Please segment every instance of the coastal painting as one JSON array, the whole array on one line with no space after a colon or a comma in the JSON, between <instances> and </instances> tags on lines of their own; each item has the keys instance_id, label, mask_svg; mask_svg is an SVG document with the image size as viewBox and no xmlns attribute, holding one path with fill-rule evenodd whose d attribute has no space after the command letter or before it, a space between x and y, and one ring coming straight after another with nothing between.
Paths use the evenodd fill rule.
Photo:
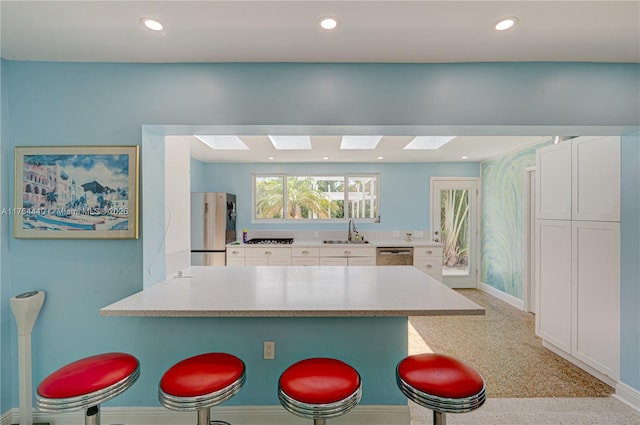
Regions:
<instances>
[{"instance_id":1,"label":"coastal painting","mask_svg":"<svg viewBox=\"0 0 640 425\"><path fill-rule=\"evenodd\" d=\"M88 146L84 147L15 147L15 206L10 210L2 213L14 215L14 234L15 238L62 239L138 239L138 146Z\"/></svg>"}]
</instances>

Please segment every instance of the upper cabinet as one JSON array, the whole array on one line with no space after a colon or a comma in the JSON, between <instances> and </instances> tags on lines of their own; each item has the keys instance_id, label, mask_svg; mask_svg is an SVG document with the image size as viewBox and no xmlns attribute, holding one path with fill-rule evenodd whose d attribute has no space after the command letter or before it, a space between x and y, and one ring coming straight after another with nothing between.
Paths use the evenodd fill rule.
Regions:
<instances>
[{"instance_id":1,"label":"upper cabinet","mask_svg":"<svg viewBox=\"0 0 640 425\"><path fill-rule=\"evenodd\" d=\"M537 183L538 187L536 205L537 219L619 221L620 215L620 136L594 137L580 137L555 145L539 149L536 153L537 159Z\"/></svg>"},{"instance_id":2,"label":"upper cabinet","mask_svg":"<svg viewBox=\"0 0 640 425\"><path fill-rule=\"evenodd\" d=\"M536 193L536 218L543 220L548 219L571 220L572 208L572 145L569 141L536 150L537 167L536 178L536 185L539 189Z\"/></svg>"},{"instance_id":3,"label":"upper cabinet","mask_svg":"<svg viewBox=\"0 0 640 425\"><path fill-rule=\"evenodd\" d=\"M572 220L609 221L616 222L620 220L620 136L609 136L607 137L582 137L572 140L572 196L574 200L572 204Z\"/></svg>"}]
</instances>

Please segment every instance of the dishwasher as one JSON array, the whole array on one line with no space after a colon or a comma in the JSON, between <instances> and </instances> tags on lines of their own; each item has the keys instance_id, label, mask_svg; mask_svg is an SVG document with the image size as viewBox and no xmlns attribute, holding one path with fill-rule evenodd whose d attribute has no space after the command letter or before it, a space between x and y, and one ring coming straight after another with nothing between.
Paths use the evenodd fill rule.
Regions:
<instances>
[{"instance_id":1,"label":"dishwasher","mask_svg":"<svg viewBox=\"0 0 640 425\"><path fill-rule=\"evenodd\" d=\"M413 247L378 247L376 250L376 265L380 266L413 265Z\"/></svg>"}]
</instances>

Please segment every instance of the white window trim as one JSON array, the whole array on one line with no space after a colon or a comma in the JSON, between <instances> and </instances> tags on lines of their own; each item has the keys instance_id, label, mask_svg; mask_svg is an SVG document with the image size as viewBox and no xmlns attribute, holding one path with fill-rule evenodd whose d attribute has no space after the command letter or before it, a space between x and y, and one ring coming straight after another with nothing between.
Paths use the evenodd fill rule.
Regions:
<instances>
[{"instance_id":1,"label":"white window trim","mask_svg":"<svg viewBox=\"0 0 640 425\"><path fill-rule=\"evenodd\" d=\"M260 219L256 218L256 177L284 177L283 188L283 194L286 208L287 196L287 190L286 177L321 177L325 176L330 177L344 177L345 181L345 187L347 187L346 180L350 178L367 177L375 177L377 216L372 218L354 218L353 221L357 223L380 223L380 173L282 173L251 173L252 184L252 209L251 224L292 224L296 223L303 224L307 224L311 223L318 224L324 224L347 223L350 219L348 216L349 212L346 195L348 191L345 192L345 218L321 219L289 219L285 218L279 219Z\"/></svg>"}]
</instances>

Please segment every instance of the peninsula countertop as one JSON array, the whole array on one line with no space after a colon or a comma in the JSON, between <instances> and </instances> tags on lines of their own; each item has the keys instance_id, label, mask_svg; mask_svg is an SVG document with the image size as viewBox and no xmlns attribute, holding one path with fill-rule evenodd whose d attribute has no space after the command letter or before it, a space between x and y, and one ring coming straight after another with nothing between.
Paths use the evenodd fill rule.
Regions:
<instances>
[{"instance_id":1,"label":"peninsula countertop","mask_svg":"<svg viewBox=\"0 0 640 425\"><path fill-rule=\"evenodd\" d=\"M428 276L412 266L331 267L327 266L265 266L219 267L193 266L183 271L183 276L156 284L101 309L101 316L178 317L372 317L454 315L484 315L484 309L440 282Z\"/></svg>"}]
</instances>

